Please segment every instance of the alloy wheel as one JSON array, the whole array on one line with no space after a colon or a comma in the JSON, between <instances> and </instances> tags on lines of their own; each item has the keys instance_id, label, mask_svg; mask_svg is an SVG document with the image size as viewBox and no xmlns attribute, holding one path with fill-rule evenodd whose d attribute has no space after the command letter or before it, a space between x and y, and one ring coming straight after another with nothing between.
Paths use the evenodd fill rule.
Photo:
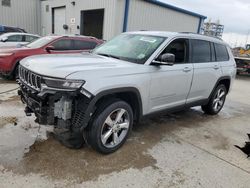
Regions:
<instances>
[{"instance_id":1,"label":"alloy wheel","mask_svg":"<svg viewBox=\"0 0 250 188\"><path fill-rule=\"evenodd\" d=\"M225 99L226 93L226 91L222 88L218 89L218 90L215 96L213 102L213 106L212 104L214 111L217 111L221 110L222 106L223 107Z\"/></svg>"},{"instance_id":2,"label":"alloy wheel","mask_svg":"<svg viewBox=\"0 0 250 188\"><path fill-rule=\"evenodd\" d=\"M128 133L129 127L131 122L130 121L129 115L127 111L124 109L122 107L111 112L106 119L103 125L102 124L101 135L101 141L104 146L108 148L112 148L115 147L121 143L125 138Z\"/></svg>"}]
</instances>

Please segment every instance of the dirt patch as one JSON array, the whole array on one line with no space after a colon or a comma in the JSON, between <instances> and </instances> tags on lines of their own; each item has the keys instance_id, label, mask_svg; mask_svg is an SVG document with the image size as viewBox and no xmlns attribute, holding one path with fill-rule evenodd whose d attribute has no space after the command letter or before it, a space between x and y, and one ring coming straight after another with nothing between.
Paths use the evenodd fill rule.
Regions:
<instances>
[{"instance_id":1,"label":"dirt patch","mask_svg":"<svg viewBox=\"0 0 250 188\"><path fill-rule=\"evenodd\" d=\"M16 83L16 81L14 80L10 80L0 77L0 84L7 84Z\"/></svg>"},{"instance_id":2,"label":"dirt patch","mask_svg":"<svg viewBox=\"0 0 250 188\"><path fill-rule=\"evenodd\" d=\"M0 117L0 128L7 124L12 124L16 125L17 123L17 119L18 121L17 117Z\"/></svg>"},{"instance_id":3,"label":"dirt patch","mask_svg":"<svg viewBox=\"0 0 250 188\"><path fill-rule=\"evenodd\" d=\"M211 135L209 139L211 140L211 144L212 144L214 149L221 150L228 150L231 146L231 145L228 138L223 136L222 134L218 133L213 133L213 135Z\"/></svg>"},{"instance_id":4,"label":"dirt patch","mask_svg":"<svg viewBox=\"0 0 250 188\"><path fill-rule=\"evenodd\" d=\"M146 147L142 147L140 150L140 143L136 142L129 142L124 146L122 150L110 155L102 155L87 147L86 145L84 149L76 150L68 149L53 138L49 138L49 139L43 142L36 142L31 146L29 151L24 155L23 159L12 171L23 174L33 173L37 173L45 175L49 178L58 179L64 179L73 180L79 183L81 182L98 178L99 175L103 174L107 174L116 171L118 172L132 167L139 169L143 168L147 166L153 165L157 162L150 155L144 154Z\"/></svg>"}]
</instances>

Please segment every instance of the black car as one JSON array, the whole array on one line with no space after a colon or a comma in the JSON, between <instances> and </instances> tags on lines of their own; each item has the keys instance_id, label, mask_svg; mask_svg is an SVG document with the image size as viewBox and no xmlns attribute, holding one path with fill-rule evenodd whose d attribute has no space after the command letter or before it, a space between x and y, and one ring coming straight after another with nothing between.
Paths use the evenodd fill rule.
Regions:
<instances>
[{"instance_id":1,"label":"black car","mask_svg":"<svg viewBox=\"0 0 250 188\"><path fill-rule=\"evenodd\" d=\"M23 29L17 27L13 27L9 26L0 25L0 35L4 33L12 32L16 32L25 33L27 32Z\"/></svg>"}]
</instances>

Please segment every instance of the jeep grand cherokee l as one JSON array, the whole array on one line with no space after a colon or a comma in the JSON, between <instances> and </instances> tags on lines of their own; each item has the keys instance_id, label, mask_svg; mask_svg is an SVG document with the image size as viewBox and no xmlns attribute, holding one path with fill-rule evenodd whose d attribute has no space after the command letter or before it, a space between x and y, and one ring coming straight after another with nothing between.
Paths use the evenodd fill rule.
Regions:
<instances>
[{"instance_id":1,"label":"jeep grand cherokee l","mask_svg":"<svg viewBox=\"0 0 250 188\"><path fill-rule=\"evenodd\" d=\"M197 34L143 31L124 33L97 48L90 53L84 53L77 55L51 55L31 57L22 61L19 72L20 95L22 100L26 105L25 111L27 115L34 113L37 118L36 122L56 127L67 131L62 134L61 141L68 147L80 148L84 140L96 150L102 153L110 153L115 151L124 144L134 123L139 121L143 116L162 111L172 111L195 106L201 106L204 112L212 115L217 114L222 108L236 73L235 62L228 45L218 39Z\"/></svg>"},{"instance_id":2,"label":"jeep grand cherokee l","mask_svg":"<svg viewBox=\"0 0 250 188\"><path fill-rule=\"evenodd\" d=\"M48 36L40 38L20 48L0 48L0 75L9 77L13 77L17 75L19 62L24 58L29 56L43 54L51 54L74 53L78 53L91 50L104 41L97 39L93 37L83 36L74 36L68 35L70 36Z\"/></svg>"}]
</instances>

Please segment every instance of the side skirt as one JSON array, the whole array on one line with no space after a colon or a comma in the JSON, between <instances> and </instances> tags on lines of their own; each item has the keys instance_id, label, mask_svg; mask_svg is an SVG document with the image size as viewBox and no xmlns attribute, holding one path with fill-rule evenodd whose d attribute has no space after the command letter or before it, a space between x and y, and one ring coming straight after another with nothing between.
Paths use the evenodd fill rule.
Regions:
<instances>
[{"instance_id":1,"label":"side skirt","mask_svg":"<svg viewBox=\"0 0 250 188\"><path fill-rule=\"evenodd\" d=\"M209 99L203 99L205 100L194 101L196 102L187 103L183 105L178 106L171 108L163 110L158 111L144 115L143 115L142 119L144 119L148 118L162 115L170 113L179 112L187 109L193 107L197 106L206 105L209 101Z\"/></svg>"}]
</instances>

